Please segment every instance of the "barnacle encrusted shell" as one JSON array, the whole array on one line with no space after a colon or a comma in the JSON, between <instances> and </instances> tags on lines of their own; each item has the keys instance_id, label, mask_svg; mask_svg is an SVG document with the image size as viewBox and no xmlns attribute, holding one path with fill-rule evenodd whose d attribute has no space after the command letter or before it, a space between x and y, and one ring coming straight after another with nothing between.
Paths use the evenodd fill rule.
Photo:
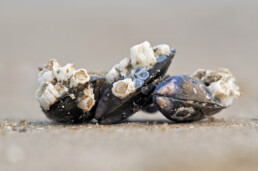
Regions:
<instances>
[{"instance_id":1,"label":"barnacle encrusted shell","mask_svg":"<svg viewBox=\"0 0 258 171\"><path fill-rule=\"evenodd\" d=\"M234 98L238 98L240 97L240 93L239 88L236 84L235 82L236 80L232 73L227 69L223 68L219 68L218 70L208 70L200 69L195 72L194 71L193 77L200 79L201 81L205 83L208 89L211 93L214 99L223 106L227 107L231 105L233 102Z\"/></svg>"},{"instance_id":2,"label":"barnacle encrusted shell","mask_svg":"<svg viewBox=\"0 0 258 171\"><path fill-rule=\"evenodd\" d=\"M37 90L36 95L37 99L42 107L46 110L49 110L50 106L56 102L58 98L62 96L64 94L68 92L68 88L63 85L58 83L55 85L54 85L49 82L45 82L41 84L39 89Z\"/></svg>"},{"instance_id":3,"label":"barnacle encrusted shell","mask_svg":"<svg viewBox=\"0 0 258 171\"><path fill-rule=\"evenodd\" d=\"M192 76L182 75L177 75L163 81L157 86L154 92L153 101L156 105L162 114L169 119L176 122L190 122L200 120L208 116L214 115L227 107L232 104L234 98L238 98L240 95L239 88L235 82L235 78L232 74L228 69L219 69L215 71L199 69Z\"/></svg>"},{"instance_id":4,"label":"barnacle encrusted shell","mask_svg":"<svg viewBox=\"0 0 258 171\"><path fill-rule=\"evenodd\" d=\"M153 104L152 98L152 94L157 84L162 81L173 59L175 54L175 50L169 51L163 49L169 46L164 47L163 45L156 48L158 50L159 48L159 56L155 56L153 48L146 41L141 44L134 46L130 49L130 58L123 59L120 63L116 65L110 70L106 76L106 79L109 81L110 85L106 88L98 102L95 114L95 119L101 124L107 124L118 123L140 110L151 107L151 104Z\"/></svg>"},{"instance_id":5,"label":"barnacle encrusted shell","mask_svg":"<svg viewBox=\"0 0 258 171\"><path fill-rule=\"evenodd\" d=\"M134 46L130 48L130 58L124 58L124 59L120 61L120 63L115 65L106 75L106 79L111 83L116 82L119 78L123 77L125 79L130 78L134 83L134 88L132 89L137 89L143 85L145 78L146 80L149 76L148 69L149 69L155 65L157 61L162 62L163 59L166 59L166 57L158 59L157 58L157 57L165 54L169 54L170 52L169 46L164 44L158 45L153 48L151 47L149 42L145 40L145 42L135 45ZM113 94L118 97L122 99L131 93L127 93L123 95L122 96L114 91L113 90Z\"/></svg>"},{"instance_id":6,"label":"barnacle encrusted shell","mask_svg":"<svg viewBox=\"0 0 258 171\"><path fill-rule=\"evenodd\" d=\"M175 75L159 83L155 90L153 94L153 101L156 105L160 112L167 118L173 121L178 122L190 122L200 120L206 117L214 114L220 111L225 108L225 107L215 102L213 97L212 97L211 93L206 86L200 79L194 78L190 76L184 75Z\"/></svg>"},{"instance_id":7,"label":"barnacle encrusted shell","mask_svg":"<svg viewBox=\"0 0 258 171\"><path fill-rule=\"evenodd\" d=\"M81 93L77 100L77 107L81 109L85 112L89 112L95 103L93 90L91 88L89 83L90 77L85 69L80 69L76 70L74 64L69 63L62 67L59 64L55 59L51 59L47 65L41 68L38 76L38 80L40 84L39 88L36 92L36 97L41 106L45 111L50 110L51 105L57 102L60 97L67 93L69 93L69 89L75 89L82 85L89 84L84 87L83 93ZM71 98L75 94L70 94Z\"/></svg>"}]
</instances>

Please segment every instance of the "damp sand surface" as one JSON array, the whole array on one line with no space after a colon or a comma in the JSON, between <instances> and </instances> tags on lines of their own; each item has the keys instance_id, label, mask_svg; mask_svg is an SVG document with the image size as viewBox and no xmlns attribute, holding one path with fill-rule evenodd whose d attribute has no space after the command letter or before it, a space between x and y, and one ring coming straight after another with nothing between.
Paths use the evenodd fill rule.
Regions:
<instances>
[{"instance_id":1,"label":"damp sand surface","mask_svg":"<svg viewBox=\"0 0 258 171\"><path fill-rule=\"evenodd\" d=\"M0 131L0 170L17 170L21 168L24 170L78 170L85 168L92 170L127 170L185 170L189 169L194 170L257 170L258 166L257 160L258 156L258 120L236 120L238 121L211 118L210 119L193 123L177 124L169 122L165 120L145 121L138 119L115 125L99 125L95 123L75 125L69 125L59 124L47 121L43 122L37 121L5 121L1 122Z\"/></svg>"}]
</instances>

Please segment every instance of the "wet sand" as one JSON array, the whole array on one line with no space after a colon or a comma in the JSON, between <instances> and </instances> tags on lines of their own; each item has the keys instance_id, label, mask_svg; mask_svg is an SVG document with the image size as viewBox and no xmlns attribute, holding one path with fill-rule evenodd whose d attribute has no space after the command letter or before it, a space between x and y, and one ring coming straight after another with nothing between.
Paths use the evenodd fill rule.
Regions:
<instances>
[{"instance_id":1,"label":"wet sand","mask_svg":"<svg viewBox=\"0 0 258 171\"><path fill-rule=\"evenodd\" d=\"M31 122L25 128L17 123L18 127L2 126L0 129L4 130L1 136L0 146L1 154L0 158L1 163L0 170L17 170L21 168L24 170L78 170L83 168L89 170L177 170L257 170L258 165L257 161L258 153L257 143L258 121L226 121L217 119L210 121L205 121L188 124L172 124L165 121L154 122L150 122L137 121L115 125L105 126L93 124L73 125L69 125L55 124L47 122Z\"/></svg>"},{"instance_id":2,"label":"wet sand","mask_svg":"<svg viewBox=\"0 0 258 171\"><path fill-rule=\"evenodd\" d=\"M82 168L89 170L186 170L258 170L258 164L258 88L257 73L258 53L257 49L258 39L258 3L254 1L210 1L210 3L201 0L196 3L191 2L169 1L158 2L154 1L130 1L131 3L114 0L107 2L96 2L92 3L81 1L42 1L36 2L27 0L22 2L18 1L14 3L10 1L0 2L0 78L1 82L0 87L1 92L0 103L0 170L78 170ZM159 113L150 115L140 112L133 116L130 121L119 125L103 126L94 123L79 125L63 125L54 123L48 120L41 111L35 98L34 93L38 86L37 81L37 67L43 65L51 58L56 58L62 64L69 62L76 63L78 68L85 68L89 71L106 71L123 58L129 56L129 47L148 39L152 45L166 43L177 50L177 54L168 72L172 75L179 74L190 74L199 68L214 69L221 67L229 68L236 77L241 89L242 96L229 108L216 115L212 119L189 124L175 124L168 121ZM21 119L27 120L21 123Z\"/></svg>"}]
</instances>

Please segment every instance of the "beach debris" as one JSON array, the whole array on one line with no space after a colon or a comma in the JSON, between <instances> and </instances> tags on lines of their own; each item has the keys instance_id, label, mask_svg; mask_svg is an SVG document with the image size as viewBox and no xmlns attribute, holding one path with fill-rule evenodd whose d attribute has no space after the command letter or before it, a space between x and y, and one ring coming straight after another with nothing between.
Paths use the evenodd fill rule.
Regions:
<instances>
[{"instance_id":1,"label":"beach debris","mask_svg":"<svg viewBox=\"0 0 258 171\"><path fill-rule=\"evenodd\" d=\"M28 122L25 120L21 120L18 122L13 121L9 121L5 120L6 121L0 122L0 128L3 136L4 135L5 135L7 131L11 131L26 132L28 127L29 127L29 122Z\"/></svg>"}]
</instances>

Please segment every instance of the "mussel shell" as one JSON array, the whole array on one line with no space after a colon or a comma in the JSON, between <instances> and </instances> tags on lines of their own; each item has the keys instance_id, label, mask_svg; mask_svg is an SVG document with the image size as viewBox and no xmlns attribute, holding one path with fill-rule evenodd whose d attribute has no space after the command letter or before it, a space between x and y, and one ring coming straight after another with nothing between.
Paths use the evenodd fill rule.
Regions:
<instances>
[{"instance_id":1,"label":"mussel shell","mask_svg":"<svg viewBox=\"0 0 258 171\"><path fill-rule=\"evenodd\" d=\"M51 104L50 110L45 110L42 108L43 111L48 118L58 122L69 123L78 123L87 122L91 121L94 117L95 112L98 100L100 96L104 90L107 86L107 83L105 79L100 77L91 77L90 82L86 83L86 84L76 88L77 89L71 88L69 92L60 97L57 102L52 105ZM95 104L89 112L83 112L83 110L77 107L77 98L73 99L68 95L70 94L74 94L76 98L77 97L82 93L84 89L89 83L92 88L93 88L94 98L96 102L95 103Z\"/></svg>"},{"instance_id":2,"label":"mussel shell","mask_svg":"<svg viewBox=\"0 0 258 171\"><path fill-rule=\"evenodd\" d=\"M142 108L142 111L147 112L145 113L151 114L156 113L158 111L158 107L153 103L152 103L148 105L147 105Z\"/></svg>"},{"instance_id":3,"label":"mussel shell","mask_svg":"<svg viewBox=\"0 0 258 171\"><path fill-rule=\"evenodd\" d=\"M146 112L148 114L153 114L157 112L158 112L158 108L153 102L151 98L151 102L148 103L144 106L143 106L141 110L144 112ZM165 80L171 77L170 75L165 75L167 76L164 76L162 80ZM173 49L171 49L171 52L175 52L175 50Z\"/></svg>"},{"instance_id":4,"label":"mussel shell","mask_svg":"<svg viewBox=\"0 0 258 171\"><path fill-rule=\"evenodd\" d=\"M113 95L112 91L113 83L105 90L100 99L96 110L95 117L99 122L101 124L109 124L118 123L129 117L140 109L152 103L152 93L157 85L162 79L162 78L166 73L171 63L175 53L171 53L168 55L163 55L157 58L163 58L156 63L153 67L148 70L149 76L144 82L143 86L136 89L137 90L124 99L121 99Z\"/></svg>"},{"instance_id":5,"label":"mussel shell","mask_svg":"<svg viewBox=\"0 0 258 171\"><path fill-rule=\"evenodd\" d=\"M154 92L153 101L163 115L170 120L177 122L187 122L196 121L202 119L207 116L214 114L224 109L224 107L216 103L211 94L203 82L199 80L186 75L177 75L165 80L158 85Z\"/></svg>"}]
</instances>

